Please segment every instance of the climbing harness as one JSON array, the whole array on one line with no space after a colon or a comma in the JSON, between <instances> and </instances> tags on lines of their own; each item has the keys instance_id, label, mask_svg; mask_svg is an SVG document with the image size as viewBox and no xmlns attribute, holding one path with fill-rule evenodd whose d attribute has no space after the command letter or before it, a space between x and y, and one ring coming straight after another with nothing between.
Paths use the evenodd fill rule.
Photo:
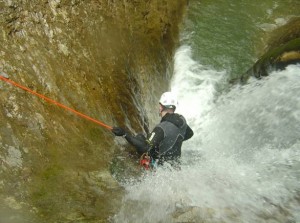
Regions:
<instances>
[{"instance_id":1,"label":"climbing harness","mask_svg":"<svg viewBox=\"0 0 300 223\"><path fill-rule=\"evenodd\" d=\"M41 98L50 103L54 104L71 112L79 116L95 123L103 127L109 129L107 130L112 130L112 127L105 124L84 114L77 111L62 104L41 94L38 93L11 80L1 75L0 74L0 79L10 84L26 91Z\"/></svg>"},{"instance_id":2,"label":"climbing harness","mask_svg":"<svg viewBox=\"0 0 300 223\"><path fill-rule=\"evenodd\" d=\"M148 154L148 151L147 153L143 153L141 157L140 158L140 165L146 170L152 170L156 168L156 163L154 159Z\"/></svg>"}]
</instances>

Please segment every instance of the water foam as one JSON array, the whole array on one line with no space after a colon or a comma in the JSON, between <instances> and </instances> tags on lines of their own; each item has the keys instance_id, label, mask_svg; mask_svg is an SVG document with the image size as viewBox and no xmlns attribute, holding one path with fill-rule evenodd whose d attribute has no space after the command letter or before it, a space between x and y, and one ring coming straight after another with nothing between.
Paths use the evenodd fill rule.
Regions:
<instances>
[{"instance_id":1,"label":"water foam","mask_svg":"<svg viewBox=\"0 0 300 223\"><path fill-rule=\"evenodd\" d=\"M194 137L183 145L183 165L181 171L174 171L167 167L159 169L154 173L147 174L143 180L135 180L131 183L124 185L127 192L124 198L120 212L113 218L113 222L175 222L184 221L261 222L270 219L281 222L289 220L294 221L300 221L300 207L299 203L300 191L299 183L300 173L300 140L299 136L300 116L300 100L298 96L300 91L300 65L289 66L285 71L273 72L270 76L260 80L251 79L247 85L234 87L227 93L215 99L215 85L222 80L226 72L218 72L204 67L191 58L191 52L189 47L184 46L178 50L175 59L175 74L172 84L172 90L176 92L180 100L178 111L186 116L189 123L195 132Z\"/></svg>"}]
</instances>

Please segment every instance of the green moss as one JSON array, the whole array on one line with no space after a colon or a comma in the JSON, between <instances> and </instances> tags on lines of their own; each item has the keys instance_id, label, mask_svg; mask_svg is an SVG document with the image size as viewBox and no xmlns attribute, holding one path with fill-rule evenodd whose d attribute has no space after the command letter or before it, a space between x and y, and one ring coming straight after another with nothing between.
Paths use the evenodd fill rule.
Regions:
<instances>
[{"instance_id":1,"label":"green moss","mask_svg":"<svg viewBox=\"0 0 300 223\"><path fill-rule=\"evenodd\" d=\"M241 79L242 83L245 83L249 77L250 76L254 76L257 78L268 75L268 70L273 67L273 68L276 67L276 64L281 62L280 58L284 53L292 51L300 51L300 38L296 38L282 45L271 50L270 50L259 59L251 69L247 71L248 72L244 75L243 75ZM289 63L287 60L286 65Z\"/></svg>"},{"instance_id":2,"label":"green moss","mask_svg":"<svg viewBox=\"0 0 300 223\"><path fill-rule=\"evenodd\" d=\"M15 81L63 104L91 117L98 117L102 121L110 125L122 125L141 131L148 126L147 115L145 105L152 105L162 90L167 88L170 76L166 75L169 63L172 58L178 38L179 22L182 17L186 0L175 1L171 0L133 1L66 1L58 3L57 8L51 8L48 2L33 1L14 3L14 7L4 6L0 18L0 22L4 29L0 34L2 43L0 68ZM3 143L26 149L27 153L24 162L28 170L24 177L26 181L24 185L25 202L37 208L46 222L64 222L63 218L68 212L85 213L86 218L94 218L101 222L117 206L111 201L119 195L115 191L108 200L104 195L94 193L87 181L89 172L107 169L113 156L119 156L120 150L114 153L115 143L111 134L108 130L20 90L11 87L4 90L8 93L2 97L2 104L9 104L8 96L12 93L19 108L18 119L9 119L0 112L3 128L11 126L9 134L1 134ZM112 172L125 176L136 167L136 158L132 159L125 156L125 160L116 160L112 166ZM6 185L12 185L16 182L23 182L22 175L4 179ZM105 210L96 207L94 201L97 196ZM17 193L15 188L11 187L10 194ZM104 194L110 190L104 188ZM82 176L77 175L81 172Z\"/></svg>"},{"instance_id":3,"label":"green moss","mask_svg":"<svg viewBox=\"0 0 300 223\"><path fill-rule=\"evenodd\" d=\"M268 52L261 58L259 63L257 64L260 65L270 63L274 63L284 52L295 51L299 51L300 49L300 38L296 38L296 39L290 41L278 47L273 49Z\"/></svg>"},{"instance_id":4,"label":"green moss","mask_svg":"<svg viewBox=\"0 0 300 223\"><path fill-rule=\"evenodd\" d=\"M46 170L42 172L41 177L41 178L45 180L49 180L54 179L61 175L63 171L63 168L57 165L52 165L54 166L51 166L47 168L46 169Z\"/></svg>"}]
</instances>

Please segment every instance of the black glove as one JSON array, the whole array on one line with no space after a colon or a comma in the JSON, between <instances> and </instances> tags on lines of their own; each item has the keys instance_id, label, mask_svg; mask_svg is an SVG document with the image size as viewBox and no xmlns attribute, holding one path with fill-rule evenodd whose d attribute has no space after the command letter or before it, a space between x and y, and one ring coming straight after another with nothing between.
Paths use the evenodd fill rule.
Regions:
<instances>
[{"instance_id":1,"label":"black glove","mask_svg":"<svg viewBox=\"0 0 300 223\"><path fill-rule=\"evenodd\" d=\"M112 132L117 136L125 136L126 134L125 130L120 127L113 127Z\"/></svg>"}]
</instances>

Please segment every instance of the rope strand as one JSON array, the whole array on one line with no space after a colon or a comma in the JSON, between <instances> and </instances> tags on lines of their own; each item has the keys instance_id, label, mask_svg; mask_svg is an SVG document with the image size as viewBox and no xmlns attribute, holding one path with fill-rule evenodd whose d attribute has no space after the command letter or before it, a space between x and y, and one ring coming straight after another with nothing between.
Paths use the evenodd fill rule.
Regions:
<instances>
[{"instance_id":1,"label":"rope strand","mask_svg":"<svg viewBox=\"0 0 300 223\"><path fill-rule=\"evenodd\" d=\"M60 103L43 95L33 91L32 90L17 83L11 80L0 75L0 79L10 84L30 93L39 97L48 102L56 105L69 111L77 115L93 122L101 126L110 130L112 130L112 127L105 124L97 120L75 110Z\"/></svg>"}]
</instances>

